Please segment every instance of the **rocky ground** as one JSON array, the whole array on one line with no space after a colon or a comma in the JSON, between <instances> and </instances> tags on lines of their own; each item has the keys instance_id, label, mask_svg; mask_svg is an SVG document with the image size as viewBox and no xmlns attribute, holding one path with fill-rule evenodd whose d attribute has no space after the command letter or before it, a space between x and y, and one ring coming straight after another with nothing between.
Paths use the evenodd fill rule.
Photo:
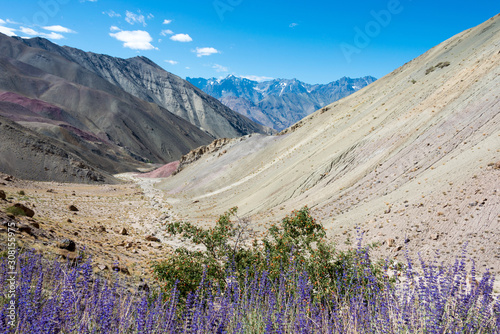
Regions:
<instances>
[{"instance_id":1,"label":"rocky ground","mask_svg":"<svg viewBox=\"0 0 500 334\"><path fill-rule=\"evenodd\" d=\"M94 270L108 276L115 269L137 281L150 277L150 261L159 260L174 247L178 246L175 240L164 235L161 231L161 222L174 220L169 205L162 201L162 193L153 187L156 179L135 178L132 174L122 174L117 176L125 182L114 185L89 185L48 182L37 182L22 180L0 173L0 248L4 251L7 247L7 225L15 221L16 229L16 239L21 247L35 250L47 256L54 256L58 258L74 260L83 253L93 257ZM32 210L33 216L15 216L8 213L6 209L17 203ZM6 195L3 200L2 191Z\"/></svg>"}]
</instances>

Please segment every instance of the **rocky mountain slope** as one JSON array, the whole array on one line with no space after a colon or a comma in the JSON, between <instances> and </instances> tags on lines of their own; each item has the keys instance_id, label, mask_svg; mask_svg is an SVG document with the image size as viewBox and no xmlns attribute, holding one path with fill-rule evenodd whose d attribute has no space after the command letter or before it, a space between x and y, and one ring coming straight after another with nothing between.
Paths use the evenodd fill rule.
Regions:
<instances>
[{"instance_id":1,"label":"rocky mountain slope","mask_svg":"<svg viewBox=\"0 0 500 334\"><path fill-rule=\"evenodd\" d=\"M322 108L274 137L255 135L235 140L183 167L181 172L164 180L161 185L178 213L193 221L210 221L231 207L239 206L239 216L250 216L255 227L279 219L292 210L307 205L312 208L312 214L326 226L329 237L341 248L351 247L356 241L357 233L363 233L364 243L378 245L375 251L401 258L407 250L415 259L418 253L425 259L449 260L459 254L467 242L469 253L478 265L500 273L500 104L500 14L480 25L452 37L365 88L341 100Z\"/></svg>"},{"instance_id":2,"label":"rocky mountain slope","mask_svg":"<svg viewBox=\"0 0 500 334\"><path fill-rule=\"evenodd\" d=\"M166 163L177 160L192 149L211 142L214 137L188 122L156 104L139 99L87 69L55 53L38 48L33 48L18 40L0 34L0 115L10 119L38 133L44 141L52 143L54 140L67 149L67 153L75 153L90 166L112 173L134 170L146 162ZM38 173L36 179L44 179L54 176L59 181L67 180L57 174L48 172L43 178ZM15 166L21 176L26 167L22 164ZM9 152L2 150L0 154L2 158Z\"/></svg>"},{"instance_id":3,"label":"rocky mountain slope","mask_svg":"<svg viewBox=\"0 0 500 334\"><path fill-rule=\"evenodd\" d=\"M177 76L166 71L147 58L140 56L128 59L124 59L88 52L65 46L61 47L41 38L26 39L17 38L31 47L49 51L59 55L72 62L78 64L89 71L98 75L110 83L143 100L160 106L206 131L217 138L242 136L251 133L272 133L272 131L244 117L225 106L215 99L197 89L191 84Z\"/></svg>"},{"instance_id":4,"label":"rocky mountain slope","mask_svg":"<svg viewBox=\"0 0 500 334\"><path fill-rule=\"evenodd\" d=\"M187 80L208 94L218 99L225 105L259 123L280 131L293 124L320 108L351 94L377 80L370 76L352 79L345 77L327 84L307 84L295 79L277 79L261 82L254 81L230 75L224 79L218 80L214 78L210 79L196 78L187 78Z\"/></svg>"},{"instance_id":5,"label":"rocky mountain slope","mask_svg":"<svg viewBox=\"0 0 500 334\"><path fill-rule=\"evenodd\" d=\"M50 181L56 180L62 182L95 183L117 183L117 180L107 172L94 167L80 157L78 153L73 151L72 148L57 141L39 134L14 122L7 118L0 116L0 150L1 154L0 165L0 170L8 174L15 175L20 178L31 180ZM3 107L0 102L0 112ZM95 158L99 158L96 154Z\"/></svg>"}]
</instances>

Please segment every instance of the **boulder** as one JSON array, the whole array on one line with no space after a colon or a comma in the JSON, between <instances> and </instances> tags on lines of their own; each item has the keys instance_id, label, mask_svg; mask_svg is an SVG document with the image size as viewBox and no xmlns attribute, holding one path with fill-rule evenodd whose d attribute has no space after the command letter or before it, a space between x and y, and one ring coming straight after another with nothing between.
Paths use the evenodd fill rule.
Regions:
<instances>
[{"instance_id":1,"label":"boulder","mask_svg":"<svg viewBox=\"0 0 500 334\"><path fill-rule=\"evenodd\" d=\"M119 233L119 234L124 235L128 235L128 232L126 228L122 228Z\"/></svg>"},{"instance_id":2,"label":"boulder","mask_svg":"<svg viewBox=\"0 0 500 334\"><path fill-rule=\"evenodd\" d=\"M19 225L18 228L20 232L23 232L28 234L32 234L32 230L30 226L26 225Z\"/></svg>"},{"instance_id":3,"label":"boulder","mask_svg":"<svg viewBox=\"0 0 500 334\"><path fill-rule=\"evenodd\" d=\"M150 235L146 237L146 240L149 241L156 242L160 242L160 239L152 235Z\"/></svg>"},{"instance_id":4,"label":"boulder","mask_svg":"<svg viewBox=\"0 0 500 334\"><path fill-rule=\"evenodd\" d=\"M33 210L20 203L16 203L15 205L14 203L14 207L16 207L22 210L26 216L30 217L30 218L34 216L34 214L35 214Z\"/></svg>"},{"instance_id":5,"label":"boulder","mask_svg":"<svg viewBox=\"0 0 500 334\"><path fill-rule=\"evenodd\" d=\"M2 190L0 190L0 200L6 200L6 193Z\"/></svg>"},{"instance_id":6,"label":"boulder","mask_svg":"<svg viewBox=\"0 0 500 334\"><path fill-rule=\"evenodd\" d=\"M76 250L76 246L75 242L71 240L66 238L67 239L63 239L58 242L57 243L57 247L63 249L67 250L72 252Z\"/></svg>"},{"instance_id":7,"label":"boulder","mask_svg":"<svg viewBox=\"0 0 500 334\"><path fill-rule=\"evenodd\" d=\"M77 207L74 205L69 205L68 208L69 211L73 211L74 212L79 211Z\"/></svg>"}]
</instances>

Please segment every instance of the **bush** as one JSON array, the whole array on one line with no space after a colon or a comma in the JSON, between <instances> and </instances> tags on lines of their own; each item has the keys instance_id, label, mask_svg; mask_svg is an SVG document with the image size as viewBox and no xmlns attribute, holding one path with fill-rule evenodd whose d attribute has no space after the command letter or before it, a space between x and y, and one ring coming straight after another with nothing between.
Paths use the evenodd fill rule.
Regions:
<instances>
[{"instance_id":1,"label":"bush","mask_svg":"<svg viewBox=\"0 0 500 334\"><path fill-rule=\"evenodd\" d=\"M311 215L308 206L291 213L278 224L270 227L265 238L260 242L254 239L252 245L244 247L243 242L249 222L236 217L237 208L233 208L222 215L213 228L203 229L186 222L171 223L165 226L168 232L190 240L195 244L204 245L205 251L192 251L183 247L176 250L164 260L152 264L153 272L156 278L163 283L164 288L168 290L176 286L182 298L186 298L189 293L194 291L202 281L203 276L213 288L218 287L224 288L227 282L233 278L242 283L248 278L264 273L276 284L284 272L306 273L308 281L313 285L319 298L327 294L344 295L360 284L367 286L374 283L365 279L369 274L375 277L382 278L381 266L372 264L368 255L368 249L358 249L340 253L325 241L326 231ZM292 282L297 277L290 277L288 281ZM236 216L235 222L230 219Z\"/></svg>"}]
</instances>

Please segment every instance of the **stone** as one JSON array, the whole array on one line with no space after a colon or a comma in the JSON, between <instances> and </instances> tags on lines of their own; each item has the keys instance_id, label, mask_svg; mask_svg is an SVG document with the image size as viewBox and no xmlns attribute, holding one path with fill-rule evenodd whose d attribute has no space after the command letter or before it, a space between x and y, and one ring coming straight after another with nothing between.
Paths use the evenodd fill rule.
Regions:
<instances>
[{"instance_id":1,"label":"stone","mask_svg":"<svg viewBox=\"0 0 500 334\"><path fill-rule=\"evenodd\" d=\"M40 227L39 223L34 221L29 223L31 224L30 225L35 228L39 229Z\"/></svg>"},{"instance_id":2,"label":"stone","mask_svg":"<svg viewBox=\"0 0 500 334\"><path fill-rule=\"evenodd\" d=\"M4 180L9 182L10 181L14 180L13 179L13 176L8 176L4 177Z\"/></svg>"},{"instance_id":3,"label":"stone","mask_svg":"<svg viewBox=\"0 0 500 334\"><path fill-rule=\"evenodd\" d=\"M26 216L30 217L30 218L34 216L35 212L24 205L20 203L16 203L15 205L14 203L14 207L16 207L22 210Z\"/></svg>"},{"instance_id":4,"label":"stone","mask_svg":"<svg viewBox=\"0 0 500 334\"><path fill-rule=\"evenodd\" d=\"M149 241L156 242L160 242L160 239L154 236L150 235L146 237L146 240Z\"/></svg>"},{"instance_id":5,"label":"stone","mask_svg":"<svg viewBox=\"0 0 500 334\"><path fill-rule=\"evenodd\" d=\"M128 232L126 228L122 228L119 233L119 234L124 235L128 235Z\"/></svg>"},{"instance_id":6,"label":"stone","mask_svg":"<svg viewBox=\"0 0 500 334\"><path fill-rule=\"evenodd\" d=\"M99 264L98 263L97 268L102 271L108 269L108 266L104 264Z\"/></svg>"},{"instance_id":7,"label":"stone","mask_svg":"<svg viewBox=\"0 0 500 334\"><path fill-rule=\"evenodd\" d=\"M58 242L57 243L57 247L63 249L65 249L72 252L76 250L76 246L75 242L69 239L65 238L66 239L63 239Z\"/></svg>"},{"instance_id":8,"label":"stone","mask_svg":"<svg viewBox=\"0 0 500 334\"><path fill-rule=\"evenodd\" d=\"M0 200L6 200L6 193L2 190L0 190Z\"/></svg>"},{"instance_id":9,"label":"stone","mask_svg":"<svg viewBox=\"0 0 500 334\"><path fill-rule=\"evenodd\" d=\"M80 210L74 205L69 205L68 208L69 211L72 211L75 212Z\"/></svg>"},{"instance_id":10,"label":"stone","mask_svg":"<svg viewBox=\"0 0 500 334\"><path fill-rule=\"evenodd\" d=\"M434 240L438 240L439 236L439 234L437 233L435 233L431 235L430 238L430 239Z\"/></svg>"},{"instance_id":11,"label":"stone","mask_svg":"<svg viewBox=\"0 0 500 334\"><path fill-rule=\"evenodd\" d=\"M30 226L26 225L21 225L17 227L20 232L23 232L28 234L32 234L32 230Z\"/></svg>"},{"instance_id":12,"label":"stone","mask_svg":"<svg viewBox=\"0 0 500 334\"><path fill-rule=\"evenodd\" d=\"M67 220L68 223L72 223L73 222L69 217Z\"/></svg>"},{"instance_id":13,"label":"stone","mask_svg":"<svg viewBox=\"0 0 500 334\"><path fill-rule=\"evenodd\" d=\"M386 240L387 246L390 247L394 247L395 245L395 240L391 238L390 238Z\"/></svg>"}]
</instances>

